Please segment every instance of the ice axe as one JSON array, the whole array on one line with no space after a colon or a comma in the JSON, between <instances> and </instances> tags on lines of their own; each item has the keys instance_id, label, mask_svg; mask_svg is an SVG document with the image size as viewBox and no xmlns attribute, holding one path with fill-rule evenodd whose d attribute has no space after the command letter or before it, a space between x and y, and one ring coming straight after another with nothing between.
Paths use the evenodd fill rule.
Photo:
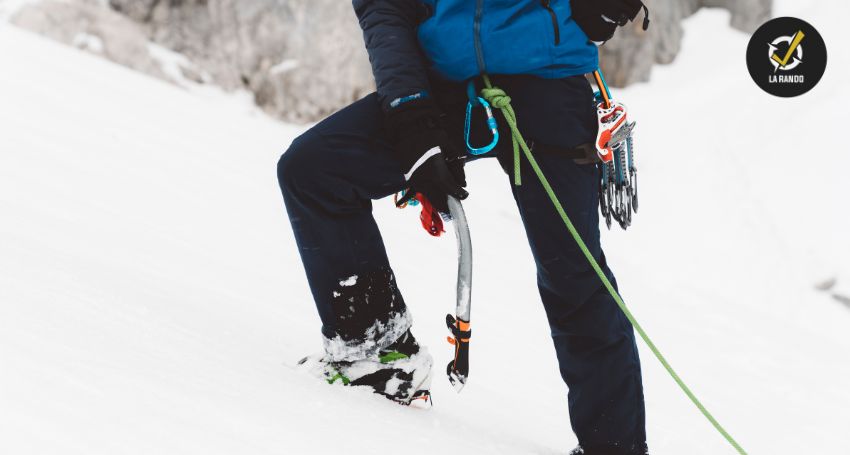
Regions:
<instances>
[{"instance_id":1,"label":"ice axe","mask_svg":"<svg viewBox=\"0 0 850 455\"><path fill-rule=\"evenodd\" d=\"M445 319L452 336L448 337L448 342L454 346L454 358L447 366L448 379L457 392L461 391L465 384L469 373L469 344L471 335L470 322L472 270L472 249L471 238L465 213L460 201L449 195L448 202L450 214L453 219L458 249L458 263L457 298L455 316L448 314Z\"/></svg>"}]
</instances>

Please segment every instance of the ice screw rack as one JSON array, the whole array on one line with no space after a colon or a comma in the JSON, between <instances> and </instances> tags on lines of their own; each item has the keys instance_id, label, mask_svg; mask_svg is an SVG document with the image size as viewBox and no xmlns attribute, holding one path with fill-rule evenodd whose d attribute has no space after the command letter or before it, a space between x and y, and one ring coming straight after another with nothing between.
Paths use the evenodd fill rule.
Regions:
<instances>
[{"instance_id":1,"label":"ice screw rack","mask_svg":"<svg viewBox=\"0 0 850 455\"><path fill-rule=\"evenodd\" d=\"M597 70L592 73L598 87L594 99L599 127L596 142L597 153L601 161L599 165L601 169L599 190L600 194L600 212L610 230L614 219L625 230L631 225L634 213L638 211L637 169L635 165L633 133L636 123L629 121L626 106L614 100L601 72Z\"/></svg>"}]
</instances>

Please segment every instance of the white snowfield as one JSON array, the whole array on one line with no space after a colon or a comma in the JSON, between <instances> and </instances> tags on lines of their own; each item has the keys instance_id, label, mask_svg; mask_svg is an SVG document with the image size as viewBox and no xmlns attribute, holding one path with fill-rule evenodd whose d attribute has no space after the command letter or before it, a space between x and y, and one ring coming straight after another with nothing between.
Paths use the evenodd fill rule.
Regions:
<instances>
[{"instance_id":1,"label":"white snowfield","mask_svg":"<svg viewBox=\"0 0 850 455\"><path fill-rule=\"evenodd\" d=\"M493 160L468 167L471 198L466 203L475 249L470 382L458 396L443 374L451 355L443 319L454 306L455 245L451 233L434 240L421 229L416 209L396 210L387 199L374 205L398 279L415 319L415 334L435 354L434 407L430 412L400 407L361 390L328 385L294 370L296 360L320 348L319 324L276 184L275 161L301 129L276 123L239 98L172 86L0 23L0 455L227 454L566 454L576 443L569 426L566 397L536 287L533 263L505 175ZM850 13L846 2L786 1L776 11L808 19L825 35L831 58L825 79L814 91L798 99L777 99L761 92L750 79L743 60L748 37L727 28L728 14L706 10L688 21L683 53L674 65L657 69L652 83L616 93L636 117L641 205L632 230L604 234L607 253L628 304L683 377L750 454L850 454L850 308L815 286L834 278L833 292L850 293L848 175L850 152L845 148L848 59L843 20ZM654 455L715 455L735 453L694 408L641 343L645 375L649 440Z\"/></svg>"}]
</instances>

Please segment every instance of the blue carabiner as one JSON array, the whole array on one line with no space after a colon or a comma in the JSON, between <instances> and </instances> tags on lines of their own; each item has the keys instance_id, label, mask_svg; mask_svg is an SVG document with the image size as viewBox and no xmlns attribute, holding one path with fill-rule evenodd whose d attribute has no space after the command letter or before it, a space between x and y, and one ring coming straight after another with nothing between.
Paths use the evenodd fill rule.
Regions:
<instances>
[{"instance_id":1,"label":"blue carabiner","mask_svg":"<svg viewBox=\"0 0 850 455\"><path fill-rule=\"evenodd\" d=\"M490 104L484 99L476 95L474 81L470 81L468 87L469 100L466 107L465 134L466 147L471 154L476 156L485 154L493 150L499 142L499 135L497 122L493 114ZM492 140L488 145L481 147L473 147L470 142L470 134L472 114L476 104L481 106L485 111L487 118L487 125L492 135Z\"/></svg>"}]
</instances>

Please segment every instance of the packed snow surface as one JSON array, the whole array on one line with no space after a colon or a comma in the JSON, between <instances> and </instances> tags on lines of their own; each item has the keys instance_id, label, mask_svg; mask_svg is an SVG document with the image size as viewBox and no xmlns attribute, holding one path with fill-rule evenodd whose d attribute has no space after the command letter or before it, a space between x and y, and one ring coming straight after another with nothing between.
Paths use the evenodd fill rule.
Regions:
<instances>
[{"instance_id":1,"label":"packed snow surface","mask_svg":"<svg viewBox=\"0 0 850 455\"><path fill-rule=\"evenodd\" d=\"M396 210L388 199L375 205L398 281L415 319L414 331L435 357L434 408L429 411L406 409L361 391L326 384L293 369L298 358L322 348L319 324L276 184L275 161L302 128L276 124L241 99L202 90L175 87L5 25L0 28L0 454L361 454L384 453L565 454L575 443L568 422L566 397L536 289L533 263L509 189L509 180L494 161L478 162L468 168L471 196L466 205L475 247L472 360L469 384L457 395L442 374L453 352L445 342L444 315L454 309L456 253L452 235L435 240L421 230L416 209ZM748 37L727 27L728 14L705 10L686 23L687 37L677 63L656 70L652 83L617 92L638 121L641 209L631 230L604 234L606 250L628 304L686 381L751 454L843 454L850 448L850 308L839 298L850 293L850 250L847 181L850 156L843 144L850 63L843 47L847 2L785 1L776 12L805 18L819 28L832 52L826 75L818 88L800 99L778 99L761 92L750 79L743 60ZM654 455L719 455L733 452L687 400L642 344L650 441Z\"/></svg>"}]
</instances>

